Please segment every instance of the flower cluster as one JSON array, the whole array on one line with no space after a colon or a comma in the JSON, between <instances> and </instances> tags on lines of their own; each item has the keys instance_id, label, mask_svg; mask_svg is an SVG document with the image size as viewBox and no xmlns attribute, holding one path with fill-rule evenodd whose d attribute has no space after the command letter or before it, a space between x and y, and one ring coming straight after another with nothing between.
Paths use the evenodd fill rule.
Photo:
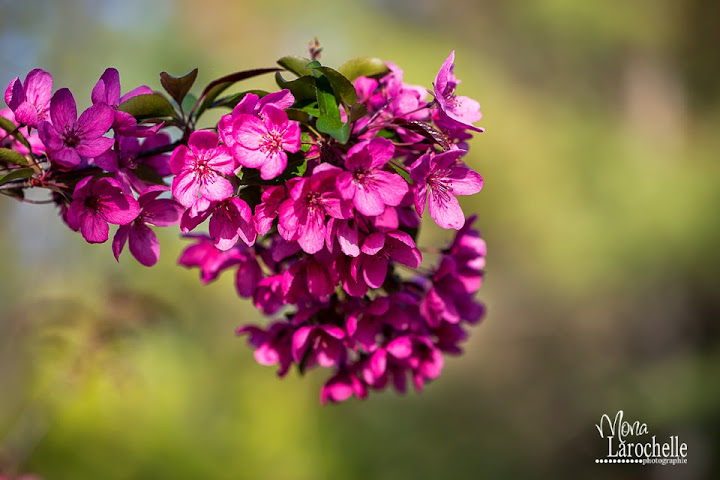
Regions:
<instances>
[{"instance_id":1,"label":"flower cluster","mask_svg":"<svg viewBox=\"0 0 720 480\"><path fill-rule=\"evenodd\" d=\"M403 82L403 71L395 65L368 58L357 59L336 70L321 65L312 51L313 60L287 56L278 62L283 67L239 72L210 83L196 99L188 93L198 71L180 77L161 74L162 84L171 99L142 86L122 96L118 72L108 68L92 91L92 105L78 116L75 99L66 87L52 93L52 76L39 68L11 82L4 97L9 108L0 112L0 167L8 171L0 180L1 191L23 199L23 188L38 187L50 189L66 223L92 244L108 241L110 223L118 225L111 246L117 260L127 242L132 255L146 267L158 262L159 244L152 227L176 225L191 242L178 261L182 266L199 268L203 284L215 280L224 270L235 269L237 293L273 319L268 325L243 325L237 330L254 348L258 363L277 366L281 377L295 365L301 373L317 365L333 370L321 393L322 403L357 397L391 386L403 393L409 379L418 390L441 373L445 354L458 354L467 335L465 327L481 320L485 308L473 298L482 283L486 245L461 209L457 196L479 193L484 180L464 162L472 132L483 131L473 124L481 118L479 103L457 95L452 52L440 69L430 90ZM429 267L416 243L421 219L425 210L441 228L457 230L453 241L446 248L423 250L437 262ZM279 92L252 91L221 97L223 90L242 79L275 72ZM208 108L230 108L213 129L196 130L197 120ZM206 233L191 233L206 223ZM298 78L286 81L287 71Z\"/></svg>"}]
</instances>

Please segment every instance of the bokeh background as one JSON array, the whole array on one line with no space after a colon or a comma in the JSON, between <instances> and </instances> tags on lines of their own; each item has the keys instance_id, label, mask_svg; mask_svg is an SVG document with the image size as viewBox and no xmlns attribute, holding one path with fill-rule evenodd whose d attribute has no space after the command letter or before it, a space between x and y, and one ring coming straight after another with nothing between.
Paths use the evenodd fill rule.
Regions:
<instances>
[{"instance_id":1,"label":"bokeh background","mask_svg":"<svg viewBox=\"0 0 720 480\"><path fill-rule=\"evenodd\" d=\"M92 247L62 224L53 208L0 200L0 471L34 473L45 479L311 479L564 478L707 479L720 477L720 221L720 77L720 4L709 0L504 1L476 0L269 1L69 0L54 2L0 0L0 86L38 66L52 72L56 87L70 86L82 106L88 106L91 88L106 66L118 67L125 90L143 83L159 89L158 72L182 73L199 66L198 86L231 71L272 65L279 56L305 53L307 42L316 35L324 47L323 62L333 67L354 56L375 55L401 65L407 82L430 87L439 66L454 48L461 93L480 100L487 132L474 138L469 161L486 179L483 192L462 202L466 213L475 212L489 248L486 282L478 296L488 307L487 319L473 330L465 355L446 361L444 374L420 395L375 394L369 399L320 408L318 396L326 371L277 380L272 369L256 365L244 340L233 336L237 325L262 320L249 303L235 297L230 276L203 288L196 273L174 265L183 244L173 228L163 233L161 262L145 270L125 253L118 266L107 244ZM620 409L661 438L676 434L688 444L689 464L682 466L595 465L607 449L594 428L603 413L613 416ZM448 241L449 234L427 224L420 242L427 245ZM267 78L249 85L271 87Z\"/></svg>"}]
</instances>

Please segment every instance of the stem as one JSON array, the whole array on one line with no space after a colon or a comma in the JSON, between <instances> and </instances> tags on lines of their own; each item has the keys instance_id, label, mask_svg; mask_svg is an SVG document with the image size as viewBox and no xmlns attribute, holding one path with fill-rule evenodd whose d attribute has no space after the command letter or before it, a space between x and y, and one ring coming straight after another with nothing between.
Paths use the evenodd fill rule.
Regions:
<instances>
[{"instance_id":1,"label":"stem","mask_svg":"<svg viewBox=\"0 0 720 480\"><path fill-rule=\"evenodd\" d=\"M8 190L20 188L27 188L32 187L27 179L17 179L19 180L14 180L4 184L0 186L0 191L4 190Z\"/></svg>"},{"instance_id":2,"label":"stem","mask_svg":"<svg viewBox=\"0 0 720 480\"><path fill-rule=\"evenodd\" d=\"M184 134L183 138L171 144L164 145L150 149L142 151L138 154L136 158L142 158L161 154L170 152L179 146L185 144L187 140Z\"/></svg>"}]
</instances>

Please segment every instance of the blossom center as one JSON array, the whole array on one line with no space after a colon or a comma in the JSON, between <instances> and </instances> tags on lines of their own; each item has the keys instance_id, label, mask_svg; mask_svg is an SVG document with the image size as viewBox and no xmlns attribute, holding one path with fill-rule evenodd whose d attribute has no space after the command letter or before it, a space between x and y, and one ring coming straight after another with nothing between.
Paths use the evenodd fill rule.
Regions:
<instances>
[{"instance_id":1,"label":"blossom center","mask_svg":"<svg viewBox=\"0 0 720 480\"><path fill-rule=\"evenodd\" d=\"M100 203L100 198L98 196L92 195L93 196L89 196L84 199L84 205L86 209L93 211L99 211L101 202Z\"/></svg>"},{"instance_id":2,"label":"blossom center","mask_svg":"<svg viewBox=\"0 0 720 480\"><path fill-rule=\"evenodd\" d=\"M64 144L68 147L74 147L81 142L80 134L74 126L72 127L68 127L64 132L62 136Z\"/></svg>"},{"instance_id":3,"label":"blossom center","mask_svg":"<svg viewBox=\"0 0 720 480\"><path fill-rule=\"evenodd\" d=\"M450 196L450 192L452 188L452 181L446 177L446 170L433 172L427 179L427 184L435 196L440 196L443 200L447 200Z\"/></svg>"},{"instance_id":4,"label":"blossom center","mask_svg":"<svg viewBox=\"0 0 720 480\"><path fill-rule=\"evenodd\" d=\"M363 168L359 168L354 171L353 176L355 183L362 185L366 185L371 180L372 176L371 171L367 169Z\"/></svg>"},{"instance_id":5,"label":"blossom center","mask_svg":"<svg viewBox=\"0 0 720 480\"><path fill-rule=\"evenodd\" d=\"M271 154L282 150L282 143L283 139L281 133L276 131L270 131L263 135L261 139L259 148L261 152Z\"/></svg>"}]
</instances>

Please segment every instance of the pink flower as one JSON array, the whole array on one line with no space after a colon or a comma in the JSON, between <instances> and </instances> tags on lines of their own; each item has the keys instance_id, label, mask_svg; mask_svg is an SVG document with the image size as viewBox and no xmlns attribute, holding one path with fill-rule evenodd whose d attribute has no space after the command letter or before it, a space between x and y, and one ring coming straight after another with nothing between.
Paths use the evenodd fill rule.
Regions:
<instances>
[{"instance_id":1,"label":"pink flower","mask_svg":"<svg viewBox=\"0 0 720 480\"><path fill-rule=\"evenodd\" d=\"M349 218L351 213L350 203L341 199L337 193L335 187L336 177L341 170L328 164L322 164L313 170L312 176L308 178L292 178L287 184L290 197L281 204L279 210L279 224L282 230L280 232L286 240L291 241L296 240L305 252L313 254L321 250L325 242L326 230L326 215L336 218Z\"/></svg>"},{"instance_id":2,"label":"pink flower","mask_svg":"<svg viewBox=\"0 0 720 480\"><path fill-rule=\"evenodd\" d=\"M423 258L409 234L399 231L383 233L378 231L368 235L362 246L360 255L352 260L351 267L351 273L355 279L360 280L360 274L367 285L373 288L380 288L383 284L387 275L389 259L413 268L418 268Z\"/></svg>"},{"instance_id":3,"label":"pink flower","mask_svg":"<svg viewBox=\"0 0 720 480\"><path fill-rule=\"evenodd\" d=\"M175 149L170 160L170 170L177 176L173 179L172 188L173 195L184 207L190 207L201 196L209 201L221 201L233 195L234 191L232 183L222 175L233 175L234 167L234 161L224 145L218 145L218 137L214 132L202 130L193 132L190 136L187 147L182 145Z\"/></svg>"},{"instance_id":4,"label":"pink flower","mask_svg":"<svg viewBox=\"0 0 720 480\"><path fill-rule=\"evenodd\" d=\"M292 342L292 354L296 363L300 364L303 363L304 368L309 368L315 365L319 365L323 367L329 367L337 365L345 358L346 353L346 349L343 343L345 336L345 331L338 326L327 324L322 325L311 325L298 328L293 335Z\"/></svg>"},{"instance_id":5,"label":"pink flower","mask_svg":"<svg viewBox=\"0 0 720 480\"><path fill-rule=\"evenodd\" d=\"M288 372L289 368L292 364L293 359L291 354L293 333L296 329L289 322L274 322L265 330L252 325L238 328L236 332L237 335L249 334L248 342L255 347L254 357L259 364L268 366L279 364L278 376L282 377Z\"/></svg>"},{"instance_id":6,"label":"pink flower","mask_svg":"<svg viewBox=\"0 0 720 480\"><path fill-rule=\"evenodd\" d=\"M468 97L455 95L455 89L458 83L453 73L454 67L454 51L452 51L441 67L437 75L433 84L435 98L442 114L459 126L479 132L485 131L483 129L472 125L476 121L480 120L482 116L479 103Z\"/></svg>"},{"instance_id":7,"label":"pink flower","mask_svg":"<svg viewBox=\"0 0 720 480\"><path fill-rule=\"evenodd\" d=\"M138 202L131 196L124 194L122 187L116 180L109 178L100 178L86 177L76 185L73 195L73 200L68 209L67 216L67 224L75 231L81 230L83 237L90 243L102 243L108 239L109 228L108 223L123 225L130 223L138 216L140 209Z\"/></svg>"},{"instance_id":8,"label":"pink flower","mask_svg":"<svg viewBox=\"0 0 720 480\"><path fill-rule=\"evenodd\" d=\"M34 69L28 73L22 85L18 77L12 80L8 86L5 93L5 100L7 104L13 112L17 121L21 124L31 127L37 127L47 117L52 91L53 80L51 75L47 72L41 69Z\"/></svg>"},{"instance_id":9,"label":"pink flower","mask_svg":"<svg viewBox=\"0 0 720 480\"><path fill-rule=\"evenodd\" d=\"M236 197L231 197L219 202L209 202L204 198L198 199L184 214L181 220L181 231L185 233L194 229L210 216L209 233L213 240L215 247L221 250L227 250L236 245L238 239L242 239L245 244L249 246L254 245L257 235L252 222L252 211L245 201Z\"/></svg>"},{"instance_id":10,"label":"pink flower","mask_svg":"<svg viewBox=\"0 0 720 480\"><path fill-rule=\"evenodd\" d=\"M264 106L260 113L260 117L248 114L241 114L235 119L232 129L232 136L235 142L232 148L233 155L242 166L250 168L256 168L260 170L261 178L267 180L279 176L285 169L287 165L287 152L294 153L300 151L301 141L301 132L298 122L289 120L285 111L273 105L269 104Z\"/></svg>"},{"instance_id":11,"label":"pink flower","mask_svg":"<svg viewBox=\"0 0 720 480\"><path fill-rule=\"evenodd\" d=\"M111 107L103 104L93 105L83 112L78 119L76 105L73 95L66 87L57 91L53 96L50 102L50 116L52 123L45 121L39 125L39 136L47 148L50 159L63 169L72 169L80 163L81 157L92 158L99 156L110 148L115 140L103 136L112 126L114 115Z\"/></svg>"},{"instance_id":12,"label":"pink flower","mask_svg":"<svg viewBox=\"0 0 720 480\"><path fill-rule=\"evenodd\" d=\"M261 202L255 207L254 222L255 227L259 235L265 235L270 229L274 220L278 216L280 204L286 197L286 191L284 186L273 186L266 189L261 196Z\"/></svg>"},{"instance_id":13,"label":"pink flower","mask_svg":"<svg viewBox=\"0 0 720 480\"><path fill-rule=\"evenodd\" d=\"M358 211L364 215L375 216L382 214L386 206L398 206L409 189L407 184L400 175L381 170L394 155L394 147L391 141L383 138L375 138L367 142L361 142L354 146L348 151L345 166L350 171L339 173L336 182L338 191L341 197L347 200L352 200Z\"/></svg>"},{"instance_id":14,"label":"pink flower","mask_svg":"<svg viewBox=\"0 0 720 480\"><path fill-rule=\"evenodd\" d=\"M152 266L158 261L160 248L156 235L148 225L163 227L172 225L179 222L183 209L174 199L157 199L159 195L168 190L165 186L158 185L149 187L139 196L138 201L140 208L140 212L137 218L129 224L120 226L114 237L112 247L115 258L119 261L119 257L127 241L129 240L129 249L133 256L144 266Z\"/></svg>"},{"instance_id":15,"label":"pink flower","mask_svg":"<svg viewBox=\"0 0 720 480\"><path fill-rule=\"evenodd\" d=\"M204 285L216 279L225 270L236 265L245 265L255 253L250 250L239 246L226 251L219 250L213 245L213 241L207 235L185 235L185 237L196 239L196 243L187 247L183 252L178 260L179 265L187 267L199 267L201 280Z\"/></svg>"},{"instance_id":16,"label":"pink flower","mask_svg":"<svg viewBox=\"0 0 720 480\"><path fill-rule=\"evenodd\" d=\"M353 373L343 368L326 382L321 391L321 396L320 400L322 405L326 404L328 400L334 403L343 401L349 398L354 394L356 397L361 399L367 397L367 386Z\"/></svg>"},{"instance_id":17,"label":"pink flower","mask_svg":"<svg viewBox=\"0 0 720 480\"><path fill-rule=\"evenodd\" d=\"M163 132L145 138L141 144L137 137L118 136L116 146L94 159L94 164L106 171L115 174L115 178L128 190L133 188L136 192L141 193L154 184L140 178L138 174L144 171L163 177L170 175L169 160L169 155L163 154L140 157L142 152L171 143L168 134Z\"/></svg>"},{"instance_id":18,"label":"pink flower","mask_svg":"<svg viewBox=\"0 0 720 480\"><path fill-rule=\"evenodd\" d=\"M458 159L467 152L460 150L452 150L435 155L424 154L411 166L410 175L415 182L415 206L418 214L422 216L427 198L429 205L429 213L439 226L446 229L459 229L465 224L465 217L455 195L469 195L477 193L482 189L483 181L481 176L461 163Z\"/></svg>"},{"instance_id":19,"label":"pink flower","mask_svg":"<svg viewBox=\"0 0 720 480\"><path fill-rule=\"evenodd\" d=\"M466 291L470 293L474 293L479 290L482 283L483 274L483 270L485 266L485 257L487 249L485 241L480 237L480 233L471 227L477 217L474 215L468 219L463 228L458 231L449 249L448 253L455 263L455 275L463 285Z\"/></svg>"},{"instance_id":20,"label":"pink flower","mask_svg":"<svg viewBox=\"0 0 720 480\"><path fill-rule=\"evenodd\" d=\"M91 99L93 104L107 104L115 110L114 117L113 129L122 135L138 137L146 137L155 134L164 125L161 123L156 125L143 127L137 127L137 121L133 116L128 113L117 110L118 106L130 98L143 94L151 94L154 92L147 86L141 86L136 88L122 96L119 75L118 71L113 68L108 68L104 72L94 87L91 94Z\"/></svg>"},{"instance_id":21,"label":"pink flower","mask_svg":"<svg viewBox=\"0 0 720 480\"><path fill-rule=\"evenodd\" d=\"M292 106L295 100L289 90L285 89L278 92L270 93L261 98L257 95L252 93L247 93L242 99L234 108L231 114L224 115L220 120L218 124L218 132L222 141L231 151L237 142L234 133L234 127L235 121L240 115L245 114L257 116L261 111L265 105L272 105L283 110Z\"/></svg>"},{"instance_id":22,"label":"pink flower","mask_svg":"<svg viewBox=\"0 0 720 480\"><path fill-rule=\"evenodd\" d=\"M24 156L29 153L28 148L13 137L8 134L11 134L0 127L0 148L9 148L16 151ZM33 130L31 134L29 127L20 127L19 132L28 140L33 154L40 155L45 152L45 146L40 139L38 134ZM12 111L8 108L5 108L0 110L0 116L10 120L14 125L19 126Z\"/></svg>"}]
</instances>

